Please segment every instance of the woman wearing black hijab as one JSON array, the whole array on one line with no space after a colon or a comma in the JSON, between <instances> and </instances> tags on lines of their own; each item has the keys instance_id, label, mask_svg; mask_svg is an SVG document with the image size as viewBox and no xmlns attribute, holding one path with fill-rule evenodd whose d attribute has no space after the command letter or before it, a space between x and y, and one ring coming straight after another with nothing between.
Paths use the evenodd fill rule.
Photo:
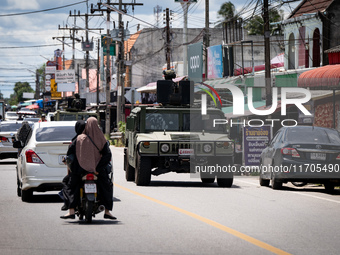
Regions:
<instances>
[{"instance_id":1,"label":"woman wearing black hijab","mask_svg":"<svg viewBox=\"0 0 340 255\"><path fill-rule=\"evenodd\" d=\"M68 207L65 200L65 195L63 191L63 190L67 189L67 185L70 179L70 170L71 169L67 168L67 174L64 178L62 182L63 184L63 189L60 194L60 195L64 201L65 202L61 209L62 210L67 210L68 208ZM85 129L86 123L84 120L78 120L75 125L75 127L76 135L72 138L72 142L77 139L78 135L82 134Z\"/></svg>"}]
</instances>

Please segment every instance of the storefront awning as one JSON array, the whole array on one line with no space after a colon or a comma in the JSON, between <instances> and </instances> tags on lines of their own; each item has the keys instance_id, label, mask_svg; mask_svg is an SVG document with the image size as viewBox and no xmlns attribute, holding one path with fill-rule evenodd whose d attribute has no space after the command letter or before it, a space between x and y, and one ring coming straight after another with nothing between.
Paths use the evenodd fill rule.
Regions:
<instances>
[{"instance_id":1,"label":"storefront awning","mask_svg":"<svg viewBox=\"0 0 340 255\"><path fill-rule=\"evenodd\" d=\"M307 88L309 88L313 90L327 90L340 89L340 65L328 65L326 66L321 67L311 70L307 71L301 74L298 79L298 87Z\"/></svg>"}]
</instances>

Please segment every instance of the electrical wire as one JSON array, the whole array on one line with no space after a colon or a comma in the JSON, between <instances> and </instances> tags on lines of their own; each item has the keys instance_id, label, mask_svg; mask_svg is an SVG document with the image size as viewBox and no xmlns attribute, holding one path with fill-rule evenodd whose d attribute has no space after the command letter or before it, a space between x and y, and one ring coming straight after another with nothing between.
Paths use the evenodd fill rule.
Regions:
<instances>
[{"instance_id":1,"label":"electrical wire","mask_svg":"<svg viewBox=\"0 0 340 255\"><path fill-rule=\"evenodd\" d=\"M37 13L50 11L64 8L80 4L88 1L82 1L80 2L79 2L63 6L52 8L36 11L26 12L19 13L7 14L0 14L0 18L1 17L15 16L22 15L33 14Z\"/></svg>"}]
</instances>

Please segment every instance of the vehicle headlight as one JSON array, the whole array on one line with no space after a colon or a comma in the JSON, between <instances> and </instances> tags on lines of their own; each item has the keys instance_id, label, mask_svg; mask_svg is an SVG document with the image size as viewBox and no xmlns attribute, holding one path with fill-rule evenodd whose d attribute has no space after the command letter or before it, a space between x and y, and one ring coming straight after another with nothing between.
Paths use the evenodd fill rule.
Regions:
<instances>
[{"instance_id":1,"label":"vehicle headlight","mask_svg":"<svg viewBox=\"0 0 340 255\"><path fill-rule=\"evenodd\" d=\"M150 142L143 142L142 144L144 148L149 148L150 144Z\"/></svg>"},{"instance_id":2,"label":"vehicle headlight","mask_svg":"<svg viewBox=\"0 0 340 255\"><path fill-rule=\"evenodd\" d=\"M212 151L212 147L211 144L204 144L203 147L203 151L206 153L210 153Z\"/></svg>"},{"instance_id":3,"label":"vehicle headlight","mask_svg":"<svg viewBox=\"0 0 340 255\"><path fill-rule=\"evenodd\" d=\"M165 144L167 143L161 145L161 152L165 153L169 152L170 148L169 144Z\"/></svg>"}]
</instances>

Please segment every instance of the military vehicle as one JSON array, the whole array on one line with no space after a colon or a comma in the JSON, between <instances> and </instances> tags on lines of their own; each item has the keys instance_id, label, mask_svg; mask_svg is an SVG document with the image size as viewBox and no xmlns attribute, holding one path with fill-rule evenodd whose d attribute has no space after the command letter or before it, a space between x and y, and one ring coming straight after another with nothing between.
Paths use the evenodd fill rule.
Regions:
<instances>
[{"instance_id":1,"label":"military vehicle","mask_svg":"<svg viewBox=\"0 0 340 255\"><path fill-rule=\"evenodd\" d=\"M62 121L85 120L89 118L90 117L94 117L98 119L99 121L98 115L97 113L93 111L91 112L85 111L86 101L85 99L81 99L78 94L75 94L75 98L69 98L68 101L68 106L65 111L58 110L50 115L50 120L55 121Z\"/></svg>"},{"instance_id":2,"label":"military vehicle","mask_svg":"<svg viewBox=\"0 0 340 255\"><path fill-rule=\"evenodd\" d=\"M157 82L157 99L161 106L139 106L133 109L127 120L125 137L124 164L125 175L127 181L135 181L136 185L141 186L149 185L151 179L151 175L158 175L170 172L198 174L203 183L213 183L217 176L217 185L224 187L231 187L233 182L233 175L231 171L219 172L217 170L225 169L233 165L234 155L234 143L228 137L225 125L213 125L213 119L225 119L224 113L220 109L214 108L208 108L207 113L202 120L201 108L193 106L193 86L192 82L186 81L180 82L176 85L171 82L163 80Z\"/></svg>"}]
</instances>

